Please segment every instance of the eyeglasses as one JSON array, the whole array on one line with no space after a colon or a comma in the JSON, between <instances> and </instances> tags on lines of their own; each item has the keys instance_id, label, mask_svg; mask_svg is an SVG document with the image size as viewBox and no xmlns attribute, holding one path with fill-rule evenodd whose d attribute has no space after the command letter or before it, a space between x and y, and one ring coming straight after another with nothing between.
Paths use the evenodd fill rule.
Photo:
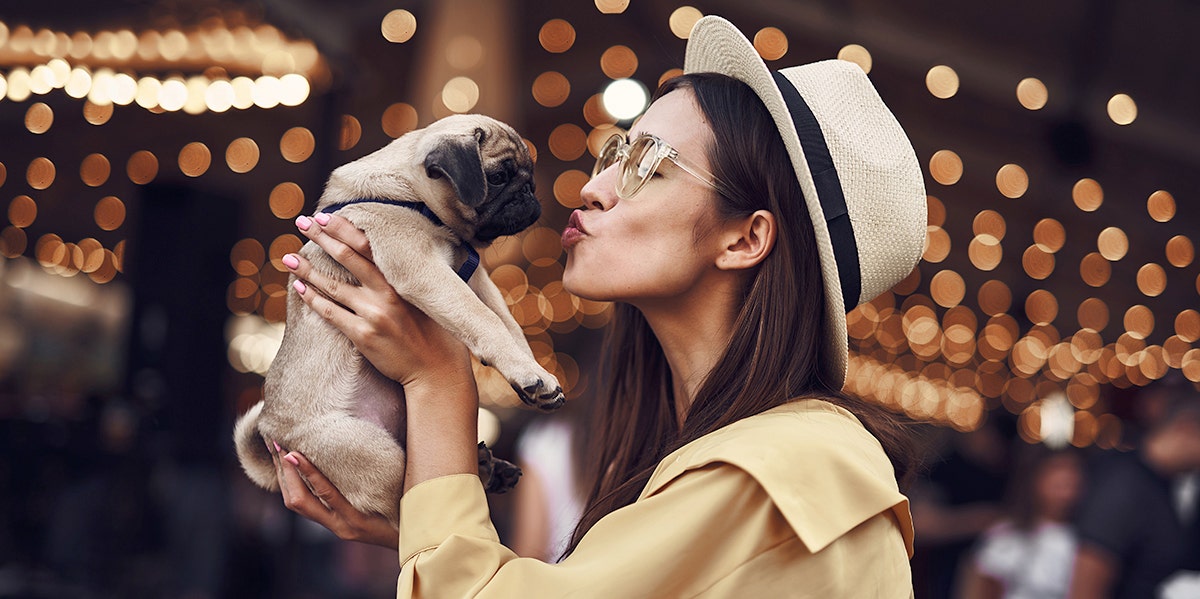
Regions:
<instances>
[{"instance_id":1,"label":"eyeglasses","mask_svg":"<svg viewBox=\"0 0 1200 599\"><path fill-rule=\"evenodd\" d=\"M707 171L693 164L686 163L679 158L677 150L661 139L653 135L645 134L632 141L627 143L623 135L615 134L606 141L599 153L592 175L594 177L613 165L619 163L619 175L616 187L617 196L622 199L629 199L638 193L646 184L665 158L670 160L683 171L712 187L719 193L723 193L723 183Z\"/></svg>"}]
</instances>

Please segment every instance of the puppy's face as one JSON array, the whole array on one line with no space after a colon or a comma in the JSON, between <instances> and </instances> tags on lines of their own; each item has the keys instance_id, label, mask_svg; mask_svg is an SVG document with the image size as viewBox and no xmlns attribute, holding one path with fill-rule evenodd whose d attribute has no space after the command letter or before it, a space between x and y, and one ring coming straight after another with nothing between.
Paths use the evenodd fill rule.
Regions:
<instances>
[{"instance_id":1,"label":"puppy's face","mask_svg":"<svg viewBox=\"0 0 1200 599\"><path fill-rule=\"evenodd\" d=\"M541 206L534 194L533 163L525 143L510 127L496 120L478 115L457 115L442 119L426 129L419 146L424 153L425 174L439 187L452 193L435 193L424 201L448 223L458 220L445 218L444 213L454 213L473 230L466 237L484 245L501 236L518 233L540 218Z\"/></svg>"},{"instance_id":2,"label":"puppy's face","mask_svg":"<svg viewBox=\"0 0 1200 599\"><path fill-rule=\"evenodd\" d=\"M512 128L494 119L480 115L452 115L423 128L410 132L378 150L335 169L331 175L317 208L362 198L374 198L423 202L462 239L477 245L485 245L500 236L517 233L540 218L540 205L534 195L533 164L526 144Z\"/></svg>"}]
</instances>

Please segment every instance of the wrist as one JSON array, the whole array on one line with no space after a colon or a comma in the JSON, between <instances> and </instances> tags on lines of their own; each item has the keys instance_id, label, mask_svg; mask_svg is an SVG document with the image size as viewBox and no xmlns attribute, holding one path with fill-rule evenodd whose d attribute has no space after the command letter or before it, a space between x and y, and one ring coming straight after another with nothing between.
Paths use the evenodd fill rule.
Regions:
<instances>
[{"instance_id":1,"label":"wrist","mask_svg":"<svg viewBox=\"0 0 1200 599\"><path fill-rule=\"evenodd\" d=\"M468 369L466 377L459 376L448 379L418 378L405 385L407 424L405 490L430 479L453 474L477 474L478 406L478 395L474 377Z\"/></svg>"}]
</instances>

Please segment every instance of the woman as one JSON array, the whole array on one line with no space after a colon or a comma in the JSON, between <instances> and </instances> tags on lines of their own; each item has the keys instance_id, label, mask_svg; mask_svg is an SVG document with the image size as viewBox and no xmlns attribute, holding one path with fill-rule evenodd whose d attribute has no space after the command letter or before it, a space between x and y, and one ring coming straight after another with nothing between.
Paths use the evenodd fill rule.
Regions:
<instances>
[{"instance_id":1,"label":"woman","mask_svg":"<svg viewBox=\"0 0 1200 599\"><path fill-rule=\"evenodd\" d=\"M687 45L686 76L668 83L628 135L607 145L562 238L568 254L563 286L584 298L618 302L609 340L609 391L598 406L596 472L583 517L560 564L519 557L498 542L474 463L477 394L464 347L394 295L371 263L364 238L342 219L299 220L302 231L356 274L363 286L335 291L332 302L309 289L303 300L338 326L382 372L404 384L408 405L407 467L399 534L379 519L356 514L301 455L280 451L280 474L286 505L344 537L394 546L400 538L399 596L600 596L627 597L726 596L909 597L912 530L906 498L897 490L896 476L904 471L899 427L879 410L841 395L847 357L845 311L891 287L911 271L922 250L926 218L921 171L906 136L857 66L835 60L770 73L746 38L723 19L708 16L697 24ZM328 288L302 261L291 261L304 287Z\"/></svg>"},{"instance_id":2,"label":"woman","mask_svg":"<svg viewBox=\"0 0 1200 599\"><path fill-rule=\"evenodd\" d=\"M1076 550L1076 539L1070 520L1083 487L1083 470L1080 456L1072 450L1053 450L1041 445L1026 447L1018 463L1009 494L1010 517L998 523L984 533L972 561L964 573L962 596L975 598L1038 599L1060 599L1068 596Z\"/></svg>"}]
</instances>

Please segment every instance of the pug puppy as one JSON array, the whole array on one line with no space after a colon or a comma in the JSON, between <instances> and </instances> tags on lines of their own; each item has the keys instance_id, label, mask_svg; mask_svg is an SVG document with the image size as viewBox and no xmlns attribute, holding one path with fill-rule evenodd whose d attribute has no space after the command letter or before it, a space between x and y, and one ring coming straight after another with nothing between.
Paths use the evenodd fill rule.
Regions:
<instances>
[{"instance_id":1,"label":"pug puppy","mask_svg":"<svg viewBox=\"0 0 1200 599\"><path fill-rule=\"evenodd\" d=\"M531 157L521 137L510 126L481 115L454 115L400 137L378 151L333 170L317 208L346 217L367 235L375 263L398 294L458 337L481 361L500 370L526 404L548 411L562 405L565 396L556 378L539 365L499 290L478 263L477 250L501 236L519 232L540 218L540 205L534 194ZM279 488L269 447L276 445L301 452L312 461L359 511L381 513L396 523L404 473L406 411L402 386L378 372L346 337L305 304L293 289L289 289L286 330L280 347L265 380L264 399L239 418L233 431L239 459L250 479L270 491ZM494 459L480 444L480 472L490 490L505 490L514 484L520 472L512 464ZM300 251L316 270L343 284L358 285L357 279L310 240Z\"/></svg>"}]
</instances>

